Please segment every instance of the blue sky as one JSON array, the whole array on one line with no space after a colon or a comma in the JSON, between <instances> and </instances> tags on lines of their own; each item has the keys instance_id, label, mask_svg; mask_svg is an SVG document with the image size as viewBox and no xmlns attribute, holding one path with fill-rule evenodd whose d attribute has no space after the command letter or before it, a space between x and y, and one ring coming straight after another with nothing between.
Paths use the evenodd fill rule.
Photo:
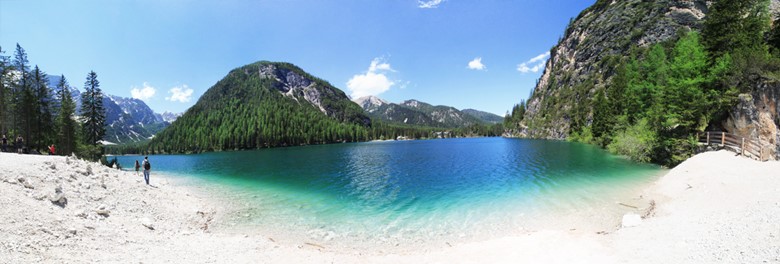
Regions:
<instances>
[{"instance_id":1,"label":"blue sky","mask_svg":"<svg viewBox=\"0 0 780 264\"><path fill-rule=\"evenodd\" d=\"M0 47L11 56L17 42L27 51L29 61L49 74L66 76L71 85L81 89L90 69L96 72L102 88L108 94L141 98L155 111L182 112L194 104L203 93L232 69L261 60L290 62L354 96L372 94L392 102L415 99L438 105L449 105L460 109L473 108L502 115L520 100L528 97L542 71L545 55L561 36L570 19L596 0L484 0L480 1L452 0L335 0L184 1L120 0L62 1L0 0Z\"/></svg>"}]
</instances>

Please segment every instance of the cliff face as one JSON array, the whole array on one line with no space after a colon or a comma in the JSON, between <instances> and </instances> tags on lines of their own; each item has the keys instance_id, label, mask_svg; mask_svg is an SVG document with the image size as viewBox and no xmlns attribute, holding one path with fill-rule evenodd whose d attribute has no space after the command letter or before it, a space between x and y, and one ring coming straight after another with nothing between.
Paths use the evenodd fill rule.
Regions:
<instances>
[{"instance_id":1,"label":"cliff face","mask_svg":"<svg viewBox=\"0 0 780 264\"><path fill-rule=\"evenodd\" d=\"M749 139L758 141L761 146L762 159L769 159L780 160L780 135L778 127L780 127L780 109L777 104L780 103L780 81L774 80L762 80L756 87L755 91L751 94L740 94L738 103L731 112L728 119L723 124L724 129L730 132Z\"/></svg>"},{"instance_id":2,"label":"cliff face","mask_svg":"<svg viewBox=\"0 0 780 264\"><path fill-rule=\"evenodd\" d=\"M697 0L672 0L644 1L640 0L612 1L599 0L570 23L559 43L551 49L551 56L539 81L527 103L527 110L521 123L520 136L561 140L570 136L572 124L578 119L580 125L589 125L592 121L592 114L589 104L599 90L610 82L620 58L629 55L633 47L645 47L671 39L682 29L701 30L711 1ZM757 83L751 94L741 94L728 119L722 125L725 130L759 142L763 145L765 158L780 159L780 113L777 106L780 101L780 81L767 78ZM780 15L780 0L770 0L770 9L775 19Z\"/></svg>"},{"instance_id":3,"label":"cliff face","mask_svg":"<svg viewBox=\"0 0 780 264\"><path fill-rule=\"evenodd\" d=\"M590 111L577 108L595 96L595 91L603 87L613 74L618 57L625 56L634 45L643 47L673 38L681 28L699 30L702 26L702 20L707 12L707 1L699 0L670 0L648 1L639 0L613 1L598 0L596 4L585 10L570 24L560 42L552 48L550 58L546 65L544 72L527 103L527 110L523 119L521 135L535 138L564 139L569 135L573 114L578 111ZM588 113L586 122L590 123L592 114Z\"/></svg>"}]
</instances>

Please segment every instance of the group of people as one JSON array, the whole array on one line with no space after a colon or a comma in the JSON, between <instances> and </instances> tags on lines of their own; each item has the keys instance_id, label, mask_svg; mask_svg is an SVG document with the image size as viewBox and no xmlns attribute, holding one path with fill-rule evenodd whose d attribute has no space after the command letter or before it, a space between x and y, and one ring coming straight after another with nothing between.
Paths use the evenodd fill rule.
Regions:
<instances>
[{"instance_id":1,"label":"group of people","mask_svg":"<svg viewBox=\"0 0 780 264\"><path fill-rule=\"evenodd\" d=\"M150 175L151 165L148 159L147 155L145 158L144 156L143 164L140 164L138 160L135 161L135 168L137 174L139 170L143 165L143 172L145 181L148 186L149 184L149 179Z\"/></svg>"},{"instance_id":2,"label":"group of people","mask_svg":"<svg viewBox=\"0 0 780 264\"><path fill-rule=\"evenodd\" d=\"M9 146L13 147L16 151L18 154L22 154L26 152L26 150L24 144L25 143L24 138L20 135L18 135L13 143L13 146L10 145L8 139L6 135L2 135L2 152L9 152Z\"/></svg>"},{"instance_id":3,"label":"group of people","mask_svg":"<svg viewBox=\"0 0 780 264\"><path fill-rule=\"evenodd\" d=\"M13 143L14 143L12 147L15 149L18 154L23 154L28 153L28 151L25 146L25 142L24 138L20 135L18 135ZM5 134L3 134L2 137L2 143L1 148L2 152L9 152L9 141ZM47 147L50 155L54 155L56 151L55 145L53 144Z\"/></svg>"}]
</instances>

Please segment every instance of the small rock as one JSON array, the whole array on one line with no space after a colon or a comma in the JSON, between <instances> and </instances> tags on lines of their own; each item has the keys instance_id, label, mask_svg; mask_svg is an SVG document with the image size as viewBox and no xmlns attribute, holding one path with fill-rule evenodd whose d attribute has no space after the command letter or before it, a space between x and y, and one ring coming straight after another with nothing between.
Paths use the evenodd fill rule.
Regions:
<instances>
[{"instance_id":1,"label":"small rock","mask_svg":"<svg viewBox=\"0 0 780 264\"><path fill-rule=\"evenodd\" d=\"M78 211L75 215L75 216L83 218L87 218L87 212L83 210Z\"/></svg>"},{"instance_id":2,"label":"small rock","mask_svg":"<svg viewBox=\"0 0 780 264\"><path fill-rule=\"evenodd\" d=\"M30 181L23 177L20 177L17 179L19 183L20 183L26 188L30 189L34 189L34 187L30 182Z\"/></svg>"},{"instance_id":3,"label":"small rock","mask_svg":"<svg viewBox=\"0 0 780 264\"><path fill-rule=\"evenodd\" d=\"M60 185L55 188L55 193L49 197L49 198L52 203L61 207L63 207L68 204L67 203L67 199L64 194Z\"/></svg>"},{"instance_id":4,"label":"small rock","mask_svg":"<svg viewBox=\"0 0 780 264\"><path fill-rule=\"evenodd\" d=\"M77 234L77 230L74 228L69 228L68 231L68 233L72 235L76 235Z\"/></svg>"},{"instance_id":5,"label":"small rock","mask_svg":"<svg viewBox=\"0 0 780 264\"><path fill-rule=\"evenodd\" d=\"M86 175L92 175L93 173L92 168L90 164L89 163L86 167Z\"/></svg>"},{"instance_id":6,"label":"small rock","mask_svg":"<svg viewBox=\"0 0 780 264\"><path fill-rule=\"evenodd\" d=\"M105 217L109 217L110 213L110 210L103 209L99 209L95 211L97 212L96 213L101 216Z\"/></svg>"},{"instance_id":7,"label":"small rock","mask_svg":"<svg viewBox=\"0 0 780 264\"><path fill-rule=\"evenodd\" d=\"M639 226L640 225L642 220L640 215L632 213L631 213L624 215L622 219L622 228Z\"/></svg>"},{"instance_id":8,"label":"small rock","mask_svg":"<svg viewBox=\"0 0 780 264\"><path fill-rule=\"evenodd\" d=\"M56 163L52 163L49 167L50 169L55 170L56 170Z\"/></svg>"}]
</instances>

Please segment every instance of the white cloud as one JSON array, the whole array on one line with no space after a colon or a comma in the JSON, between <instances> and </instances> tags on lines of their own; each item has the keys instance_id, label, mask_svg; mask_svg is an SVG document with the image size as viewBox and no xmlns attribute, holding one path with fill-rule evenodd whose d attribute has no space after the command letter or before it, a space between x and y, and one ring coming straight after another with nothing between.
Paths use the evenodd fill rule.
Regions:
<instances>
[{"instance_id":1,"label":"white cloud","mask_svg":"<svg viewBox=\"0 0 780 264\"><path fill-rule=\"evenodd\" d=\"M376 58L372 60L367 73L354 75L347 83L347 87L351 92L352 99L370 95L378 95L390 89L390 88L397 83L389 79L385 73L388 72L396 72L392 68L389 63L385 62L383 58Z\"/></svg>"},{"instance_id":2,"label":"white cloud","mask_svg":"<svg viewBox=\"0 0 780 264\"><path fill-rule=\"evenodd\" d=\"M418 0L418 7L427 9L430 8L437 8L440 4L444 2L444 0L432 0L426 1Z\"/></svg>"},{"instance_id":3,"label":"white cloud","mask_svg":"<svg viewBox=\"0 0 780 264\"><path fill-rule=\"evenodd\" d=\"M164 99L170 101L175 102L175 101L182 102L189 102L194 91L185 84L179 87L174 87L172 88L167 92L172 95L169 97L167 97Z\"/></svg>"},{"instance_id":4,"label":"white cloud","mask_svg":"<svg viewBox=\"0 0 780 264\"><path fill-rule=\"evenodd\" d=\"M147 82L144 82L142 86L144 86L143 87L139 89L138 87L132 87L131 91L131 97L136 99L145 100L149 99L149 98L153 97L156 92L156 89L148 84Z\"/></svg>"},{"instance_id":5,"label":"white cloud","mask_svg":"<svg viewBox=\"0 0 780 264\"><path fill-rule=\"evenodd\" d=\"M546 60L550 55L550 51L543 53L533 58L528 61L529 63L533 63L539 61Z\"/></svg>"},{"instance_id":6,"label":"white cloud","mask_svg":"<svg viewBox=\"0 0 780 264\"><path fill-rule=\"evenodd\" d=\"M371 72L375 72L380 70L387 71L396 72L391 67L389 63L383 61L385 60L381 58L374 58L371 63L368 71Z\"/></svg>"},{"instance_id":7,"label":"white cloud","mask_svg":"<svg viewBox=\"0 0 780 264\"><path fill-rule=\"evenodd\" d=\"M486 67L481 61L481 57L478 57L472 60L473 61L468 62L468 67L469 69L478 70L485 70L486 68Z\"/></svg>"},{"instance_id":8,"label":"white cloud","mask_svg":"<svg viewBox=\"0 0 780 264\"><path fill-rule=\"evenodd\" d=\"M522 73L526 73L531 72L536 73L543 69L544 69L546 63L548 58L549 58L550 54L549 52L546 52L534 57L527 61L518 65L517 70Z\"/></svg>"}]
</instances>

